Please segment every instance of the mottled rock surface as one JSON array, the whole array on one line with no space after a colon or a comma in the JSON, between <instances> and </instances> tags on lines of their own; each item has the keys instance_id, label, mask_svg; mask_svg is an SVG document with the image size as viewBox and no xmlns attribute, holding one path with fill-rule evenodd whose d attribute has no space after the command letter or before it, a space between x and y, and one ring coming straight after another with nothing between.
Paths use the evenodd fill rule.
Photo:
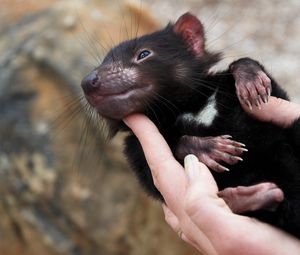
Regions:
<instances>
[{"instance_id":1,"label":"mottled rock surface","mask_svg":"<svg viewBox=\"0 0 300 255\"><path fill-rule=\"evenodd\" d=\"M107 143L105 137L101 132L101 123L87 113L80 89L80 82L83 76L101 61L102 51L106 51L112 44L137 33L136 21L140 19L138 33L152 32L158 25L150 16L140 12L139 6L125 4L119 1L28 1L5 1L1 3L0 52L0 213L0 254L44 255L53 254L139 254L192 254L189 250L164 223L159 203L151 200L145 196L128 168L122 154L121 137L114 139L112 143Z\"/></svg>"},{"instance_id":2,"label":"mottled rock surface","mask_svg":"<svg viewBox=\"0 0 300 255\"><path fill-rule=\"evenodd\" d=\"M188 255L197 253L185 245L165 224L159 203L145 196L127 166L121 152L122 137L118 136L111 143L107 143L99 122L88 114L79 87L80 81L85 74L100 62L104 52L118 41L136 35L137 29L140 34L152 31L160 25L175 19L189 9L203 20L207 29L207 44L210 50L223 50L226 56L218 68L224 68L231 60L244 56L250 56L261 61L273 75L290 93L293 100L300 102L299 70L300 42L300 1L272 1L272 5L267 1L229 1L205 0L173 1L143 0L142 5L147 12L141 12L139 0L134 4L127 4L122 1L94 0L81 0L63 1L43 0L37 1L1 0L0 5L0 195L0 254L45 255L75 254L136 255L161 254L168 255Z\"/></svg>"}]
</instances>

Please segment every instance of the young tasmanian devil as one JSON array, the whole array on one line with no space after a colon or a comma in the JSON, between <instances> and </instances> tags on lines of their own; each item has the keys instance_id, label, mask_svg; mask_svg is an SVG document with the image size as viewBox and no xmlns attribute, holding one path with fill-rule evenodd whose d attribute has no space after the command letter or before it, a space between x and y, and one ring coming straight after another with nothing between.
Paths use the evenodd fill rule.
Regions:
<instances>
[{"instance_id":1,"label":"young tasmanian devil","mask_svg":"<svg viewBox=\"0 0 300 255\"><path fill-rule=\"evenodd\" d=\"M287 99L287 95L256 61L246 58L233 62L226 71L212 73L209 69L220 60L220 53L209 53L205 48L205 39L202 23L194 16L186 12L175 24L170 24L162 30L122 43L111 50L104 59L102 64L83 79L82 86L87 100L108 123L112 134L120 130L130 132L125 142L125 153L134 171L144 188L155 197L162 198L153 184L152 177L139 142L122 121L125 116L134 113L142 113L148 116L156 125L168 143L177 159L182 162L186 154L193 153L212 170L220 190L219 194L229 205L234 212L256 217L288 231L300 238L300 166L299 162L300 136L300 121L298 120L289 128L281 128L269 123L261 122L251 117L241 109L240 102L249 106L266 104L270 95Z\"/></svg>"}]
</instances>

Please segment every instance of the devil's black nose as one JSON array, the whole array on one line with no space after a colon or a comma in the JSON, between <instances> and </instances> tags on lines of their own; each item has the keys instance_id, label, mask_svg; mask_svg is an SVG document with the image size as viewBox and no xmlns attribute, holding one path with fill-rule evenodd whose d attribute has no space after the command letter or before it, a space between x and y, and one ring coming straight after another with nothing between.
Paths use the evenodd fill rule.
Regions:
<instances>
[{"instance_id":1,"label":"devil's black nose","mask_svg":"<svg viewBox=\"0 0 300 255\"><path fill-rule=\"evenodd\" d=\"M93 71L84 78L81 83L81 86L84 92L86 93L90 92L95 89L99 87L100 85L100 81L99 77L95 71Z\"/></svg>"}]
</instances>

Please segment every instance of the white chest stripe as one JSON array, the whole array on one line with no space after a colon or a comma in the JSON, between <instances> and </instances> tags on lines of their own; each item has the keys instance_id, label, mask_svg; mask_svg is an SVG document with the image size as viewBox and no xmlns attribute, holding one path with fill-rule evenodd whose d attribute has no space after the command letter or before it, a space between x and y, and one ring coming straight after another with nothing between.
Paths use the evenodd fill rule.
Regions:
<instances>
[{"instance_id":1,"label":"white chest stripe","mask_svg":"<svg viewBox=\"0 0 300 255\"><path fill-rule=\"evenodd\" d=\"M188 114L184 114L183 118L187 120L187 121L192 120L197 121L198 123L208 127L212 124L215 118L217 117L218 113L216 105L216 91L208 100L206 105L205 105L203 109L200 110L197 114L193 114L189 113Z\"/></svg>"},{"instance_id":2,"label":"white chest stripe","mask_svg":"<svg viewBox=\"0 0 300 255\"><path fill-rule=\"evenodd\" d=\"M216 93L214 93L208 100L207 104L195 117L195 118L197 122L206 126L210 126L213 122L218 113L216 105Z\"/></svg>"}]
</instances>

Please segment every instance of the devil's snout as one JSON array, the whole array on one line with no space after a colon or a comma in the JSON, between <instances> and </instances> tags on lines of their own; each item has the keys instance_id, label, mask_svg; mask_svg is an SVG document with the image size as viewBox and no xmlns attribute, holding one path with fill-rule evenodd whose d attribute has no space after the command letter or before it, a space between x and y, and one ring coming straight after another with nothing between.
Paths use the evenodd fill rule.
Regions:
<instances>
[{"instance_id":1,"label":"devil's snout","mask_svg":"<svg viewBox=\"0 0 300 255\"><path fill-rule=\"evenodd\" d=\"M82 80L81 85L82 88L85 93L88 93L94 90L95 89L99 88L101 83L98 75L96 71L94 71L89 74Z\"/></svg>"}]
</instances>

